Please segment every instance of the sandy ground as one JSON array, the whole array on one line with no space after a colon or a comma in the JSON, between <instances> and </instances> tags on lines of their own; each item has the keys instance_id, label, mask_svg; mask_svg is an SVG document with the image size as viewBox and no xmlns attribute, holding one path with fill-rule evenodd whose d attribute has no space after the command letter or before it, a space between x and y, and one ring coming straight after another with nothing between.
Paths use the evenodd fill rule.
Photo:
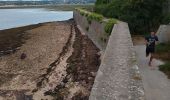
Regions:
<instances>
[{"instance_id":1,"label":"sandy ground","mask_svg":"<svg viewBox=\"0 0 170 100\"><path fill-rule=\"evenodd\" d=\"M12 54L3 56L0 57L0 96L5 97L9 92L17 90L18 91L31 91L36 88L37 83L42 76L43 75L47 73L47 70L50 66L50 64L57 60L61 53L69 38L71 32L70 31L70 27L71 23L68 21L66 22L56 22L43 24L42 26L24 32L24 37L28 38L25 42L21 47L18 47L19 50ZM21 59L21 56L23 52L25 55L24 59ZM18 93L20 92L16 92L14 93Z\"/></svg>"},{"instance_id":2,"label":"sandy ground","mask_svg":"<svg viewBox=\"0 0 170 100\"><path fill-rule=\"evenodd\" d=\"M42 80L41 86L34 94L33 98L36 100L45 99L51 100L51 98L55 100L88 100L89 95L94 82L95 77L99 66L100 64L100 51L86 35L82 34L81 33L78 29L79 28L75 28L72 32L72 36L68 45L63 51L65 51L65 52L56 63L56 67L49 73L43 81Z\"/></svg>"},{"instance_id":3,"label":"sandy ground","mask_svg":"<svg viewBox=\"0 0 170 100\"><path fill-rule=\"evenodd\" d=\"M32 27L34 29L28 29L28 27L18 28L10 30L4 31L0 31L0 37L3 43L0 44L4 46L0 50L1 53L0 58L0 100L88 100L89 95L94 82L95 77L97 72L100 65L100 51L94 44L86 35L81 33L72 20L68 21L47 23ZM2 33L7 33L7 36ZM7 40L13 40L11 41L5 41ZM10 32L14 34L10 34Z\"/></svg>"}]
</instances>

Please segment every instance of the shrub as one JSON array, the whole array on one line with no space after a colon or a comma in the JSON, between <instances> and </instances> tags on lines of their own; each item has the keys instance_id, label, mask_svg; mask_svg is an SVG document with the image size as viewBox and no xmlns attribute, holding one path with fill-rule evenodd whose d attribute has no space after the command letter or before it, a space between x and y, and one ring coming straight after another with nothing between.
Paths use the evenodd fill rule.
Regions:
<instances>
[{"instance_id":1,"label":"shrub","mask_svg":"<svg viewBox=\"0 0 170 100\"><path fill-rule=\"evenodd\" d=\"M170 52L170 43L161 43L157 45L156 46L156 52L161 53Z\"/></svg>"},{"instance_id":2,"label":"shrub","mask_svg":"<svg viewBox=\"0 0 170 100\"><path fill-rule=\"evenodd\" d=\"M117 23L117 20L115 19L109 19L106 23L105 27L105 31L107 34L108 37L111 33L114 25L115 24Z\"/></svg>"},{"instance_id":3,"label":"shrub","mask_svg":"<svg viewBox=\"0 0 170 100\"><path fill-rule=\"evenodd\" d=\"M164 15L163 16L162 21L161 19L162 24L169 24L170 22L170 14L169 13Z\"/></svg>"},{"instance_id":4,"label":"shrub","mask_svg":"<svg viewBox=\"0 0 170 100\"><path fill-rule=\"evenodd\" d=\"M168 0L157 0L155 3L155 0L97 0L94 8L95 12L102 14L104 15L102 16L116 18L120 20L124 21L128 23L132 34L142 34L150 32L152 30L156 31L161 23L169 23L170 19L170 16L168 15L164 16L163 14L165 13L169 13L168 8L169 5Z\"/></svg>"},{"instance_id":5,"label":"shrub","mask_svg":"<svg viewBox=\"0 0 170 100\"><path fill-rule=\"evenodd\" d=\"M87 11L83 9L76 8L77 12L78 10L82 16L86 16L89 23L90 24L92 20L99 21L97 22L102 22L103 18L104 18L103 15L102 15L92 12Z\"/></svg>"},{"instance_id":6,"label":"shrub","mask_svg":"<svg viewBox=\"0 0 170 100\"><path fill-rule=\"evenodd\" d=\"M104 21L104 19L103 15L92 12L87 11L83 9L77 8L76 7L77 12L78 10L81 15L86 17L88 22L88 24L92 24L90 23L94 20L101 23L104 22L106 22L105 29L106 34L107 32L107 36L109 36L111 34L114 24L118 23L117 22L117 20L112 18L113 19L107 19L109 20L105 19L108 21ZM88 30L88 28L85 29Z\"/></svg>"},{"instance_id":7,"label":"shrub","mask_svg":"<svg viewBox=\"0 0 170 100\"><path fill-rule=\"evenodd\" d=\"M170 80L170 62L165 63L164 65L160 65L159 68L159 70L165 73L168 77Z\"/></svg>"},{"instance_id":8,"label":"shrub","mask_svg":"<svg viewBox=\"0 0 170 100\"><path fill-rule=\"evenodd\" d=\"M164 65L160 65L159 68L159 70L164 71L170 71L170 62L165 63Z\"/></svg>"},{"instance_id":9,"label":"shrub","mask_svg":"<svg viewBox=\"0 0 170 100\"><path fill-rule=\"evenodd\" d=\"M103 18L103 16L99 14L94 13L90 13L87 17L87 19L92 20L99 21L97 22L102 22Z\"/></svg>"}]
</instances>

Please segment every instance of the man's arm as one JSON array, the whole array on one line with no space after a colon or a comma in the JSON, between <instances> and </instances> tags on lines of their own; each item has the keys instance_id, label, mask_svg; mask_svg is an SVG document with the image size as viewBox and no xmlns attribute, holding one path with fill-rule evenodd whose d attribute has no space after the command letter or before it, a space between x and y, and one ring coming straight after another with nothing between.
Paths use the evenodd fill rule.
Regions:
<instances>
[{"instance_id":1,"label":"man's arm","mask_svg":"<svg viewBox=\"0 0 170 100\"><path fill-rule=\"evenodd\" d=\"M145 37L145 45L148 45L149 44L148 39L148 37Z\"/></svg>"},{"instance_id":2,"label":"man's arm","mask_svg":"<svg viewBox=\"0 0 170 100\"><path fill-rule=\"evenodd\" d=\"M159 40L157 36L155 38L156 41L155 42L156 45L159 44Z\"/></svg>"}]
</instances>

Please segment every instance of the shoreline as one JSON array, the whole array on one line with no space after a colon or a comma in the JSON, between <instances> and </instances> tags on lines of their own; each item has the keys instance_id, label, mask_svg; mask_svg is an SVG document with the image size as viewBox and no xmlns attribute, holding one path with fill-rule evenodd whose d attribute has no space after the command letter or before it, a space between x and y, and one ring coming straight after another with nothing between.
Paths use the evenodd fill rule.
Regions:
<instances>
[{"instance_id":1,"label":"shoreline","mask_svg":"<svg viewBox=\"0 0 170 100\"><path fill-rule=\"evenodd\" d=\"M0 57L6 55L14 53L19 49L16 49L22 46L23 43L24 45L25 40L26 40L30 37L25 36L24 38L24 33L26 33L26 31L31 30L35 28L41 27L41 26L52 23L65 22L72 20L73 19L68 19L70 20L61 21L57 21L45 22L34 24L22 26L12 28L0 30Z\"/></svg>"},{"instance_id":2,"label":"shoreline","mask_svg":"<svg viewBox=\"0 0 170 100\"><path fill-rule=\"evenodd\" d=\"M0 47L5 50L3 46L9 49L9 47L13 49L15 48L18 49L14 52L10 52L12 53L0 57L0 70L1 68L0 77L0 99L3 98L5 99L12 98L7 95L11 92L13 96L17 98L16 91L21 91L22 95L18 95L21 96L26 93L21 90L27 90L27 93L31 93L31 91L35 88L38 81L42 75L46 73L51 63L57 59L58 59L59 55L60 54L68 39L70 34L70 28L69 28L72 22L71 20L67 20L69 21L58 22L54 22L41 24L33 25L17 28L1 31L0 38L1 43ZM23 59L22 54L26 55ZM3 93L4 92L7 94L3 95ZM16 99L11 99L14 100Z\"/></svg>"},{"instance_id":3,"label":"shoreline","mask_svg":"<svg viewBox=\"0 0 170 100\"><path fill-rule=\"evenodd\" d=\"M17 48L17 50L6 55L0 57L0 70L1 68L0 77L0 99L19 100L16 98L20 98L20 100L30 99L42 99L47 98L48 100L52 100L53 98L80 99L88 100L90 93L98 68L100 64L100 51L91 40L87 36L82 34L77 28L73 20L69 20L65 21L62 21L43 23L16 28L0 31L0 40L1 42L0 47L4 46ZM24 54L24 57L21 56Z\"/></svg>"},{"instance_id":4,"label":"shoreline","mask_svg":"<svg viewBox=\"0 0 170 100\"><path fill-rule=\"evenodd\" d=\"M82 4L83 5L79 4L59 4L55 5L12 5L8 6L10 5L6 6L0 6L0 9L21 9L22 7L22 9L37 8L43 8L56 11L72 11L76 8L78 7L82 7L87 9L91 9L95 6L92 4L84 4L86 5Z\"/></svg>"},{"instance_id":5,"label":"shoreline","mask_svg":"<svg viewBox=\"0 0 170 100\"><path fill-rule=\"evenodd\" d=\"M46 23L41 23L28 25L16 27L7 29L0 30L0 57L4 55L9 55L7 54L16 53L14 52L18 49L15 49L19 47L25 42L23 41L29 38L27 37L23 37L25 32L29 30L31 30L35 28L37 28L43 25L50 23L55 23L53 22L44 22Z\"/></svg>"}]
</instances>

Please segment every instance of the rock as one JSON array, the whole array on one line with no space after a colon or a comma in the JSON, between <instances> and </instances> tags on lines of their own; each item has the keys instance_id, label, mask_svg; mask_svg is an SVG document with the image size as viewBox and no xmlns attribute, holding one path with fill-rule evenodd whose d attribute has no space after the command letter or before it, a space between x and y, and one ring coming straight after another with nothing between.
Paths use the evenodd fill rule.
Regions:
<instances>
[{"instance_id":1,"label":"rock","mask_svg":"<svg viewBox=\"0 0 170 100\"><path fill-rule=\"evenodd\" d=\"M91 74L94 78L95 77L97 73L95 72L91 72Z\"/></svg>"},{"instance_id":2,"label":"rock","mask_svg":"<svg viewBox=\"0 0 170 100\"><path fill-rule=\"evenodd\" d=\"M94 78L92 77L88 77L88 80L92 80Z\"/></svg>"},{"instance_id":3,"label":"rock","mask_svg":"<svg viewBox=\"0 0 170 100\"><path fill-rule=\"evenodd\" d=\"M25 53L22 53L20 57L21 60L22 58L22 60L26 58L27 57Z\"/></svg>"},{"instance_id":4,"label":"rock","mask_svg":"<svg viewBox=\"0 0 170 100\"><path fill-rule=\"evenodd\" d=\"M38 91L38 89L36 88L32 90L33 93Z\"/></svg>"}]
</instances>

